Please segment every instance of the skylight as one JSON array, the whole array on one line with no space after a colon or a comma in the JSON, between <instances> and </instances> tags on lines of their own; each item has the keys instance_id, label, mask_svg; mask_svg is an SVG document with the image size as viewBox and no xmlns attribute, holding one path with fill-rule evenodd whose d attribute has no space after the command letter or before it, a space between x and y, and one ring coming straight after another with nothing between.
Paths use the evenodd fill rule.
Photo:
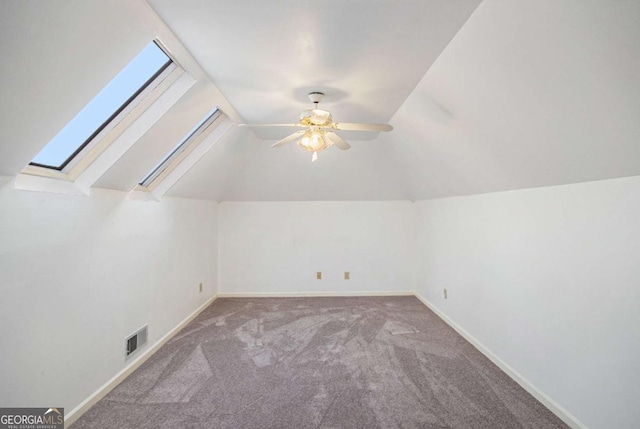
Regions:
<instances>
[{"instance_id":1,"label":"skylight","mask_svg":"<svg viewBox=\"0 0 640 429\"><path fill-rule=\"evenodd\" d=\"M148 86L173 62L156 43L152 42L142 51L70 122L50 141L32 161L31 165L58 170L62 170L77 155L131 103Z\"/></svg>"},{"instance_id":2,"label":"skylight","mask_svg":"<svg viewBox=\"0 0 640 429\"><path fill-rule=\"evenodd\" d=\"M141 187L147 187L163 173L191 144L195 140L206 131L213 122L221 115L221 111L216 106L202 118L183 138L148 174L139 184Z\"/></svg>"}]
</instances>

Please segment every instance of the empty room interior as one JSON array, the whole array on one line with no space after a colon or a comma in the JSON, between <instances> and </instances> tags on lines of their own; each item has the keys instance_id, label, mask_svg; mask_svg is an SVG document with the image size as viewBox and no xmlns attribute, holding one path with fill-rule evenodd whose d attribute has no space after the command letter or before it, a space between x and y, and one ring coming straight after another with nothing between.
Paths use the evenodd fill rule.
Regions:
<instances>
[{"instance_id":1,"label":"empty room interior","mask_svg":"<svg viewBox=\"0 0 640 429\"><path fill-rule=\"evenodd\" d=\"M189 0L26 0L0 2L3 108L0 117L0 345L0 408L5 410L43 407L72 428L489 428L631 429L640 427L640 53L640 2L633 0L319 0L315 1Z\"/></svg>"}]
</instances>

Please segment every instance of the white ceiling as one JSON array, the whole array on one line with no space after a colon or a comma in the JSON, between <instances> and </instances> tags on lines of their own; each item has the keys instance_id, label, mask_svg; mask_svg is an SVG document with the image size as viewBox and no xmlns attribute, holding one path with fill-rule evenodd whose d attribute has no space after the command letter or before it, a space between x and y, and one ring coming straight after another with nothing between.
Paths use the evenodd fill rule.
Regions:
<instances>
[{"instance_id":1,"label":"white ceiling","mask_svg":"<svg viewBox=\"0 0 640 429\"><path fill-rule=\"evenodd\" d=\"M2 85L2 100L0 114L0 174L14 176L34 158L44 145L56 135L149 41L153 36L152 24L147 21L143 8L127 6L123 1L114 1L111 6L106 2L66 1L27 2L0 1L0 56L0 73Z\"/></svg>"},{"instance_id":2,"label":"white ceiling","mask_svg":"<svg viewBox=\"0 0 640 429\"><path fill-rule=\"evenodd\" d=\"M451 42L393 118L394 134L380 137L379 141L393 146L405 169L413 198L422 199L564 184L636 175L640 173L640 1L619 1L549 0L545 1L484 1Z\"/></svg>"},{"instance_id":3,"label":"white ceiling","mask_svg":"<svg viewBox=\"0 0 640 429\"><path fill-rule=\"evenodd\" d=\"M415 87L430 66L477 6L481 0L373 0L317 0L313 2L294 0L263 1L247 0L224 1L196 0L149 0L150 4L210 76L213 82L230 101L247 123L295 123L300 112L312 106L307 96L310 91L319 90L327 93L322 105L332 113L337 122L387 122ZM282 131L262 129L254 131L262 138L282 139ZM368 133L355 133L348 135L351 140L376 136Z\"/></svg>"},{"instance_id":4,"label":"white ceiling","mask_svg":"<svg viewBox=\"0 0 640 429\"><path fill-rule=\"evenodd\" d=\"M640 25L640 2L631 0L611 2L575 0L532 1L450 0L267 1L149 0L115 0L109 1L53 0L46 2L0 2L3 99L0 121L0 174L14 175L154 36L169 41L173 53L198 83L93 186L128 191L212 105L219 105L236 122L294 122L300 111L310 106L305 94L314 89L328 92L324 104L339 122L389 122L396 128L390 134L343 134L352 144L351 151L328 150L315 162L294 144L274 150L268 146L283 133L232 128L170 191L168 195L216 200L361 200L424 199L640 175Z\"/></svg>"}]
</instances>

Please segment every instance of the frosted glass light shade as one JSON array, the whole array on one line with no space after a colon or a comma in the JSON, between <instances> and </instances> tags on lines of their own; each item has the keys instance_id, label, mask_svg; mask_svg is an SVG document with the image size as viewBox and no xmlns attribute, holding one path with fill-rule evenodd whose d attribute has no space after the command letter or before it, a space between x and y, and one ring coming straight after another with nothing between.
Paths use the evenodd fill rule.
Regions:
<instances>
[{"instance_id":1,"label":"frosted glass light shade","mask_svg":"<svg viewBox=\"0 0 640 429\"><path fill-rule=\"evenodd\" d=\"M301 140L298 141L298 145L304 149L310 152L319 152L324 150L331 146L331 143L324 137L324 132L317 130L310 130L305 133Z\"/></svg>"}]
</instances>

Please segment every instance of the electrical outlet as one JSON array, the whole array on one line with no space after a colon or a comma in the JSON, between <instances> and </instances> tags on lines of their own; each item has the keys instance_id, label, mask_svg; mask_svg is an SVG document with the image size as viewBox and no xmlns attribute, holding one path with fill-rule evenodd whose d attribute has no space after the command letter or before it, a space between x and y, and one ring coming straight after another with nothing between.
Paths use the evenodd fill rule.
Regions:
<instances>
[{"instance_id":1,"label":"electrical outlet","mask_svg":"<svg viewBox=\"0 0 640 429\"><path fill-rule=\"evenodd\" d=\"M319 280L323 279L322 278L322 272L317 272L316 278Z\"/></svg>"},{"instance_id":2,"label":"electrical outlet","mask_svg":"<svg viewBox=\"0 0 640 429\"><path fill-rule=\"evenodd\" d=\"M443 295L444 299L447 299L448 297L448 292L446 288L444 288L443 291Z\"/></svg>"},{"instance_id":3,"label":"electrical outlet","mask_svg":"<svg viewBox=\"0 0 640 429\"><path fill-rule=\"evenodd\" d=\"M199 284L199 292L201 293L203 289L203 284L201 281Z\"/></svg>"},{"instance_id":4,"label":"electrical outlet","mask_svg":"<svg viewBox=\"0 0 640 429\"><path fill-rule=\"evenodd\" d=\"M350 278L350 273L349 271L345 271L344 274L344 278L345 280L349 280Z\"/></svg>"}]
</instances>

